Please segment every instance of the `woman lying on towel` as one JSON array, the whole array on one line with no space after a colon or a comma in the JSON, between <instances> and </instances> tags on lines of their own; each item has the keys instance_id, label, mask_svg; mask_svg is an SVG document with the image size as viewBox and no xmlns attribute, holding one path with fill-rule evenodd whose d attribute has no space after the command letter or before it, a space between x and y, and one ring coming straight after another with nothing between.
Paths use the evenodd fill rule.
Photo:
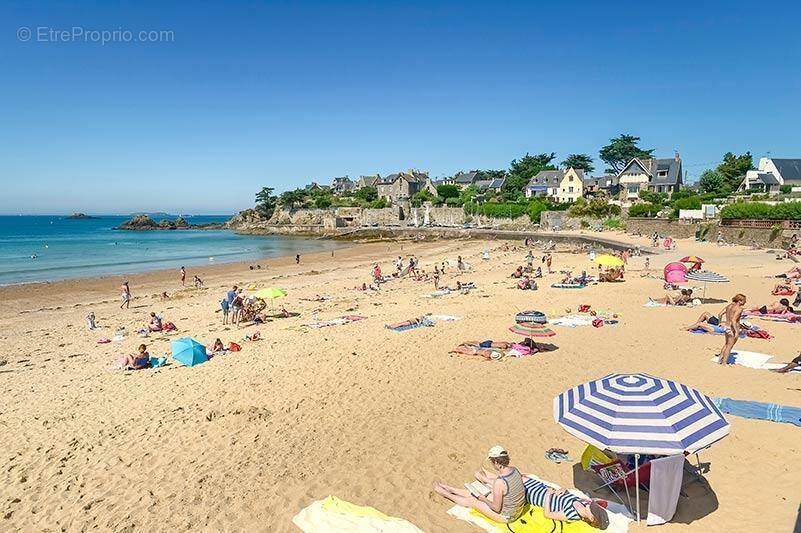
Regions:
<instances>
[{"instance_id":1,"label":"woman lying on towel","mask_svg":"<svg viewBox=\"0 0 801 533\"><path fill-rule=\"evenodd\" d=\"M397 329L404 328L410 326L433 326L434 322L430 318L426 316L421 316L423 317L418 317L398 323L385 325L385 327L389 329Z\"/></svg>"},{"instance_id":2,"label":"woman lying on towel","mask_svg":"<svg viewBox=\"0 0 801 533\"><path fill-rule=\"evenodd\" d=\"M797 369L801 369L801 354L795 358L789 363L783 367L778 369L773 370L774 372L781 373L786 373Z\"/></svg>"},{"instance_id":3,"label":"woman lying on towel","mask_svg":"<svg viewBox=\"0 0 801 533\"><path fill-rule=\"evenodd\" d=\"M774 287L772 291L772 295L777 296L775 295L787 296L795 294L795 290L792 283L787 281L779 281Z\"/></svg>"},{"instance_id":4,"label":"woman lying on towel","mask_svg":"<svg viewBox=\"0 0 801 533\"><path fill-rule=\"evenodd\" d=\"M474 509L492 520L503 523L514 522L523 513L525 502L525 494L522 477L518 469L510 465L509 454L502 446L495 446L490 449L487 457L494 472L492 481L487 483L491 486L491 492L489 496L471 494L470 491L449 486L440 482L434 482L433 487L434 491L455 504Z\"/></svg>"},{"instance_id":5,"label":"woman lying on towel","mask_svg":"<svg viewBox=\"0 0 801 533\"><path fill-rule=\"evenodd\" d=\"M789 301L787 298L783 298L776 302L775 302L768 306L766 305L756 307L746 310L747 313L764 315L771 314L771 315L775 314L779 315L784 314L794 313Z\"/></svg>"},{"instance_id":6,"label":"woman lying on towel","mask_svg":"<svg viewBox=\"0 0 801 533\"><path fill-rule=\"evenodd\" d=\"M686 328L687 331L702 330L711 333L725 333L726 331L725 323L720 322L726 309L722 311L717 316L707 312L702 313L696 322Z\"/></svg>"},{"instance_id":7,"label":"woman lying on towel","mask_svg":"<svg viewBox=\"0 0 801 533\"><path fill-rule=\"evenodd\" d=\"M597 503L591 500L584 500L563 489L554 489L533 476L522 474L526 500L530 505L542 508L544 516L555 521L572 522L581 520L593 527L604 531L609 525L609 519L606 510ZM498 476L486 470L475 474L476 479L487 484L493 484Z\"/></svg>"},{"instance_id":8,"label":"woman lying on towel","mask_svg":"<svg viewBox=\"0 0 801 533\"><path fill-rule=\"evenodd\" d=\"M650 297L649 300L667 305L678 306L685 305L692 300L692 289L681 289L680 293L677 295L666 294L663 298L652 299Z\"/></svg>"},{"instance_id":9,"label":"woman lying on towel","mask_svg":"<svg viewBox=\"0 0 801 533\"><path fill-rule=\"evenodd\" d=\"M790 269L784 273L777 275L776 277L782 278L797 279L801 279L801 267L795 266Z\"/></svg>"},{"instance_id":10,"label":"woman lying on towel","mask_svg":"<svg viewBox=\"0 0 801 533\"><path fill-rule=\"evenodd\" d=\"M534 354L540 351L539 347L529 337L520 343L487 340L483 341L465 341L449 352L464 355L479 356L489 360L493 359L493 355L500 353L517 356L529 355Z\"/></svg>"}]
</instances>

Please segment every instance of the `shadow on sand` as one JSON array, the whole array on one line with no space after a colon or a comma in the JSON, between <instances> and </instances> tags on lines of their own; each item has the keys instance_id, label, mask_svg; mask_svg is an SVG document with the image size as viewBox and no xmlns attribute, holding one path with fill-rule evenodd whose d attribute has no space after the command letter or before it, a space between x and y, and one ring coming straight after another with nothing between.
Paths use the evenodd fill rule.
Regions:
<instances>
[{"instance_id":1,"label":"shadow on sand","mask_svg":"<svg viewBox=\"0 0 801 533\"><path fill-rule=\"evenodd\" d=\"M683 483L676 511L670 523L690 524L716 511L719 505L716 494L705 479L685 471ZM607 487L595 490L598 486L604 484L594 472L585 472L580 463L573 465L573 485L592 497L605 499L619 502L621 498L625 506L629 507L629 502L625 490L618 491L619 499L615 496L613 491ZM645 521L648 514L648 492L640 489L640 504L641 520ZM636 492L633 488L629 488L632 515L636 512ZM701 472L705 473L709 471L710 464L701 462ZM688 468L694 470L695 466L690 464Z\"/></svg>"}]
</instances>

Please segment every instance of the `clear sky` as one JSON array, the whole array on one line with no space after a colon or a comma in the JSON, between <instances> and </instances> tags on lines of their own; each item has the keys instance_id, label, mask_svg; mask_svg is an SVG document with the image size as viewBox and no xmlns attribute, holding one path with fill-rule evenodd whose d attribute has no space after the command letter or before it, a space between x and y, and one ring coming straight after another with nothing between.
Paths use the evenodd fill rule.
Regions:
<instances>
[{"instance_id":1,"label":"clear sky","mask_svg":"<svg viewBox=\"0 0 801 533\"><path fill-rule=\"evenodd\" d=\"M642 137L642 145L667 158L679 150L692 179L728 151L801 158L801 3L797 2L482 2L131 2L6 1L0 5L0 213L127 212L139 210L219 214L249 207L259 187L293 188L314 180L327 183L333 176L391 172L413 167L429 170L433 177L474 168L506 168L512 159L528 152L589 153L603 171L596 152L611 137L624 132ZM173 32L152 42L141 42L139 31ZM103 31L118 31L117 42L96 42ZM67 30L69 37L54 35L50 30Z\"/></svg>"}]
</instances>

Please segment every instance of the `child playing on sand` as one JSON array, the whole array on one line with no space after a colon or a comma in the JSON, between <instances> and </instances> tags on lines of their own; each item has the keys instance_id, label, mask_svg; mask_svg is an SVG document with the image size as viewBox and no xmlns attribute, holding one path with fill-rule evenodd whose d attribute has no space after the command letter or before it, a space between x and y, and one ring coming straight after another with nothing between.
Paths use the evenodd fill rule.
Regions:
<instances>
[{"instance_id":1,"label":"child playing on sand","mask_svg":"<svg viewBox=\"0 0 801 533\"><path fill-rule=\"evenodd\" d=\"M88 328L89 330L93 330L96 329L95 319L95 315L94 312L90 312L86 317Z\"/></svg>"},{"instance_id":2,"label":"child playing on sand","mask_svg":"<svg viewBox=\"0 0 801 533\"><path fill-rule=\"evenodd\" d=\"M227 297L221 300L220 303L223 315L223 325L227 325L228 323L229 312L230 308L230 304Z\"/></svg>"}]
</instances>

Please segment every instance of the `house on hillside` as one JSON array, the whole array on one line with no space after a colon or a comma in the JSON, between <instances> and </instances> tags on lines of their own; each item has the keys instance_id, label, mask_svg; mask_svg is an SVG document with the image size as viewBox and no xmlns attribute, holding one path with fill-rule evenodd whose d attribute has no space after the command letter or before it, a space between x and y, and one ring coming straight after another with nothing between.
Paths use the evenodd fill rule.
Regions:
<instances>
[{"instance_id":1,"label":"house on hillside","mask_svg":"<svg viewBox=\"0 0 801 533\"><path fill-rule=\"evenodd\" d=\"M377 182L380 180L380 174L374 175L364 175L360 176L356 183L355 189L360 189L366 187L375 187Z\"/></svg>"},{"instance_id":2,"label":"house on hillside","mask_svg":"<svg viewBox=\"0 0 801 533\"><path fill-rule=\"evenodd\" d=\"M465 189L470 186L474 185L477 180L478 175L477 171L462 172L460 171L455 174L452 179L452 184L457 186L461 189Z\"/></svg>"},{"instance_id":3,"label":"house on hillside","mask_svg":"<svg viewBox=\"0 0 801 533\"><path fill-rule=\"evenodd\" d=\"M755 189L768 193L778 193L782 185L788 185L794 188L801 187L801 159L783 159L763 157L759 161L757 170L749 170L737 191L742 192Z\"/></svg>"},{"instance_id":4,"label":"house on hillside","mask_svg":"<svg viewBox=\"0 0 801 533\"><path fill-rule=\"evenodd\" d=\"M496 192L500 192L505 182L505 178L494 178L496 179L484 180L477 180L473 182L473 184L478 192L483 194L491 191Z\"/></svg>"},{"instance_id":5,"label":"house on hillside","mask_svg":"<svg viewBox=\"0 0 801 533\"><path fill-rule=\"evenodd\" d=\"M331 191L335 194L340 194L348 192L354 190L356 184L347 176L342 177L338 177L334 178L331 187Z\"/></svg>"},{"instance_id":6,"label":"house on hillside","mask_svg":"<svg viewBox=\"0 0 801 533\"><path fill-rule=\"evenodd\" d=\"M583 196L584 188L584 170L571 168L563 170L545 170L541 171L534 176L526 187L524 192L527 198L539 196L544 196L558 203L572 203Z\"/></svg>"},{"instance_id":7,"label":"house on hillside","mask_svg":"<svg viewBox=\"0 0 801 533\"><path fill-rule=\"evenodd\" d=\"M618 198L619 194L619 180L617 175L605 175L603 176L585 176L583 185L585 197L595 197L604 194L610 198Z\"/></svg>"},{"instance_id":8,"label":"house on hillside","mask_svg":"<svg viewBox=\"0 0 801 533\"><path fill-rule=\"evenodd\" d=\"M429 177L428 173L415 170L408 170L410 171L392 174L380 179L375 185L377 189L379 198L384 198L394 204L408 200L415 194L423 190L428 190L432 195L436 195L437 191Z\"/></svg>"},{"instance_id":9,"label":"house on hillside","mask_svg":"<svg viewBox=\"0 0 801 533\"><path fill-rule=\"evenodd\" d=\"M677 152L673 158L650 158L644 159L634 158L617 174L620 190L620 200L629 201L639 198L640 191L646 191L669 194L680 189L682 184L682 162L680 156Z\"/></svg>"},{"instance_id":10,"label":"house on hillside","mask_svg":"<svg viewBox=\"0 0 801 533\"><path fill-rule=\"evenodd\" d=\"M329 189L329 187L320 185L316 182L314 182L314 181L304 187L304 189L308 192L315 192L327 190Z\"/></svg>"}]
</instances>

